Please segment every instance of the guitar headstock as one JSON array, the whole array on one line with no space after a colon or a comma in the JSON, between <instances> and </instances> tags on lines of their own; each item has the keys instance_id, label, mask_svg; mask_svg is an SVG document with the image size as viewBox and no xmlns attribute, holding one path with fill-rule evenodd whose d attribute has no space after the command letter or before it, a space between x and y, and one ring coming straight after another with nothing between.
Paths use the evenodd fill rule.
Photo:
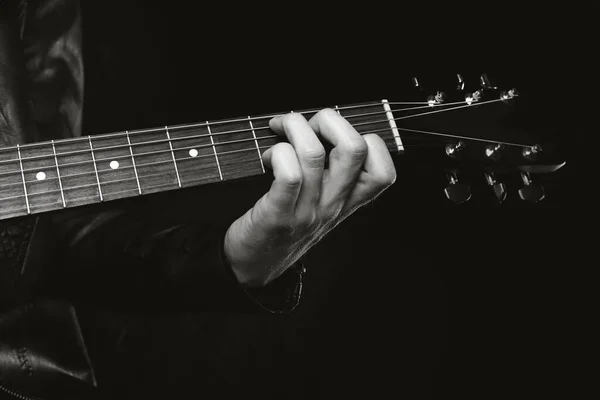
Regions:
<instances>
[{"instance_id":1,"label":"guitar headstock","mask_svg":"<svg viewBox=\"0 0 600 400\"><path fill-rule=\"evenodd\" d=\"M416 161L424 161L442 166L446 180L445 195L452 202L460 204L470 201L478 193L498 204L515 197L530 203L537 203L545 198L545 192L541 177L557 171L567 163L557 144L556 132L539 130L528 118L529 93L522 93L508 82L495 81L485 74L470 75L458 74L440 79L412 78L413 92L410 99L426 103L420 106L405 106L394 113L397 125L406 148L406 155L412 154Z\"/></svg>"}]
</instances>

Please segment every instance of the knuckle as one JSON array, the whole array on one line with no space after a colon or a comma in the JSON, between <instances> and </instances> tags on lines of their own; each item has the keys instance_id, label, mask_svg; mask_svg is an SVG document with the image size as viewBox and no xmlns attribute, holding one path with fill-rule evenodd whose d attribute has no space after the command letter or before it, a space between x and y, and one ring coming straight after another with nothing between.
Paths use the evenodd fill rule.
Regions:
<instances>
[{"instance_id":1,"label":"knuckle","mask_svg":"<svg viewBox=\"0 0 600 400\"><path fill-rule=\"evenodd\" d=\"M326 154L324 147L320 145L320 147L313 149L308 150L303 153L303 157L311 167L320 167L324 165Z\"/></svg>"},{"instance_id":2,"label":"knuckle","mask_svg":"<svg viewBox=\"0 0 600 400\"><path fill-rule=\"evenodd\" d=\"M283 182L287 188L292 189L298 189L302 186L303 180L303 178L301 174L293 173L289 173L291 174L288 174L282 178Z\"/></svg>"},{"instance_id":3,"label":"knuckle","mask_svg":"<svg viewBox=\"0 0 600 400\"><path fill-rule=\"evenodd\" d=\"M394 184L396 180L397 176L395 169L391 169L374 177L374 182L376 186L386 188Z\"/></svg>"},{"instance_id":4,"label":"knuckle","mask_svg":"<svg viewBox=\"0 0 600 400\"><path fill-rule=\"evenodd\" d=\"M345 152L350 155L352 159L359 160L364 160L368 153L368 146L366 142L361 138L359 139L348 142L345 146Z\"/></svg>"}]
</instances>

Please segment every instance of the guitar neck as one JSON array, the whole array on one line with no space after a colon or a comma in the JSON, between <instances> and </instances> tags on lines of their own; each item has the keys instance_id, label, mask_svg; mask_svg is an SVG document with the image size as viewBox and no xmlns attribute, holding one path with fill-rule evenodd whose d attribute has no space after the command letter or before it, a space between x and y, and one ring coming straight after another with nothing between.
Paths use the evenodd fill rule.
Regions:
<instances>
[{"instance_id":1,"label":"guitar neck","mask_svg":"<svg viewBox=\"0 0 600 400\"><path fill-rule=\"evenodd\" d=\"M286 139L273 133L269 128L269 120L275 115L269 115L173 126L89 136L0 148L0 220L16 217L190 187L264 174L265 170L261 155L267 149ZM403 147L389 103L383 100L378 102L335 107L361 134L374 133L382 137L391 153L402 152ZM308 120L319 110L310 110L301 112Z\"/></svg>"}]
</instances>

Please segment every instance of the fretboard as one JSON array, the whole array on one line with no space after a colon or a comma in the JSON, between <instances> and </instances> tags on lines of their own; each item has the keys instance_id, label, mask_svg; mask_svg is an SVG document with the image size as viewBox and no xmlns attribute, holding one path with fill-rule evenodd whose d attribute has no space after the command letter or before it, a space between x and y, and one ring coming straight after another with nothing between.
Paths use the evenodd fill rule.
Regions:
<instances>
[{"instance_id":1,"label":"fretboard","mask_svg":"<svg viewBox=\"0 0 600 400\"><path fill-rule=\"evenodd\" d=\"M81 137L0 148L0 220L25 215L45 212L224 181L259 175L267 172L261 156L264 151L279 142L287 140L269 130L269 120L275 115L268 115L156 128ZM335 107L361 134L375 133L384 139L390 152L403 152L403 147L388 101ZM319 110L301 111L308 120Z\"/></svg>"}]
</instances>

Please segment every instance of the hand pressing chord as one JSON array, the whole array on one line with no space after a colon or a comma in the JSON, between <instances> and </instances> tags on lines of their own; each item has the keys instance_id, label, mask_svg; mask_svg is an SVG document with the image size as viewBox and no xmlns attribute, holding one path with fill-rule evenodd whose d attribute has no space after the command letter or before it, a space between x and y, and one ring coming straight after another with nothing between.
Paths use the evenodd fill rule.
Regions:
<instances>
[{"instance_id":1,"label":"hand pressing chord","mask_svg":"<svg viewBox=\"0 0 600 400\"><path fill-rule=\"evenodd\" d=\"M383 140L376 134L360 135L349 122L332 109L323 109L308 121L299 113L291 113L273 118L270 122L271 129L278 135L285 135L290 143L279 143L265 151L262 156L265 166L273 170L274 180L269 191L257 201L255 205L229 227L226 234L224 248L234 272L241 283L247 287L258 287L266 285L284 272L330 231L359 208L375 198L395 182L396 172L391 156ZM328 142L334 146L329 156L329 168L325 169L326 152L321 140Z\"/></svg>"}]
</instances>

